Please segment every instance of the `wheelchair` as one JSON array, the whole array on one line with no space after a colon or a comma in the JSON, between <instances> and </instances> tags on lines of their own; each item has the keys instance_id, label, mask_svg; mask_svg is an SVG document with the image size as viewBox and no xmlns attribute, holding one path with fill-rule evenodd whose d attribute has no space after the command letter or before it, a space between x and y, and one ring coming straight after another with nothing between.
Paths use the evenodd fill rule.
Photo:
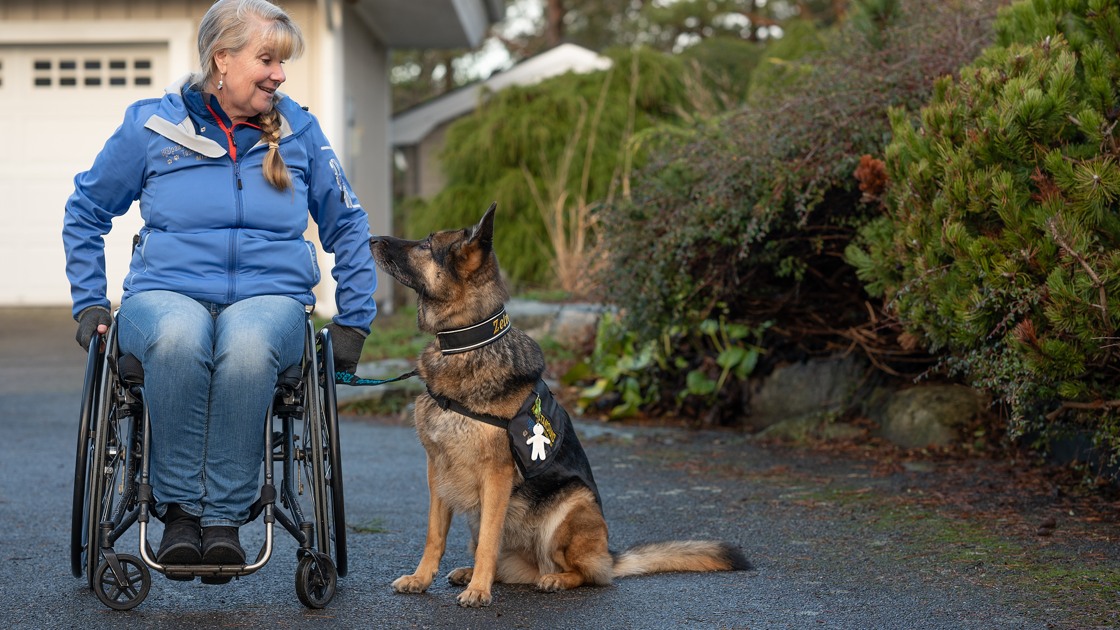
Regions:
<instances>
[{"instance_id":1,"label":"wheelchair","mask_svg":"<svg viewBox=\"0 0 1120 630\"><path fill-rule=\"evenodd\" d=\"M143 369L135 357L118 352L115 319L105 336L95 335L89 346L84 381L75 464L71 542L71 569L76 579L84 576L100 602L115 610L129 610L140 604L150 592L152 569L173 578L187 579L199 576L238 577L255 573L269 561L274 549L274 524L279 523L298 543L295 587L298 600L309 609L324 608L334 596L338 578L347 574L346 534L333 353L329 331L316 332L308 308L302 361L280 375L263 424L262 438L266 443L261 494L251 509L250 523L263 515L264 541L255 560L242 565L159 565L147 539L148 526L154 513L154 499L149 477L150 425L143 384ZM117 552L114 545L135 523L139 524L139 556ZM280 464L279 493L274 478L274 465Z\"/></svg>"}]
</instances>

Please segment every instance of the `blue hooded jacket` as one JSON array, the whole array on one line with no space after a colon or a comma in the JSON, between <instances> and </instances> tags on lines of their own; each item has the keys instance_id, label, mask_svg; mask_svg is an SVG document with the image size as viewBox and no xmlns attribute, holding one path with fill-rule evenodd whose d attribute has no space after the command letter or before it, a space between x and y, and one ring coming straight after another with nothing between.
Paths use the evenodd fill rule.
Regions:
<instances>
[{"instance_id":1,"label":"blue hooded jacket","mask_svg":"<svg viewBox=\"0 0 1120 630\"><path fill-rule=\"evenodd\" d=\"M236 162L208 129L193 122L182 91L189 88L185 79L157 99L141 100L127 108L125 118L97 156L91 169L75 176L75 191L67 201L63 237L75 316L88 306L108 306L103 236L109 232L113 218L124 214L138 198L143 223L124 284L124 299L138 292L169 289L203 301L225 304L260 295L287 295L309 306L316 302L312 290L320 279L315 246L304 238L309 216L315 221L324 251L335 254L337 323L367 331L377 311L372 295L376 287L376 273L369 246L368 216L356 199L333 151L315 118L288 97L281 98L276 106L282 121L279 151L291 175L293 187L281 192L266 181L262 172L267 143L237 147Z\"/></svg>"}]
</instances>

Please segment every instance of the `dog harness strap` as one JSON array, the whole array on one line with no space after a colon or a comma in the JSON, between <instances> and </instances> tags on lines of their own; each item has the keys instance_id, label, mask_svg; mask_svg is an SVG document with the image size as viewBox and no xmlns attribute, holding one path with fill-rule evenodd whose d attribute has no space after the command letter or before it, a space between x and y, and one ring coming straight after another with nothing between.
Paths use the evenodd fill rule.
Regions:
<instances>
[{"instance_id":1,"label":"dog harness strap","mask_svg":"<svg viewBox=\"0 0 1120 630\"><path fill-rule=\"evenodd\" d=\"M491 343L504 335L511 329L509 316L503 307L483 321L465 328L438 332L437 336L442 354L453 354L469 351Z\"/></svg>"},{"instance_id":2,"label":"dog harness strap","mask_svg":"<svg viewBox=\"0 0 1120 630\"><path fill-rule=\"evenodd\" d=\"M336 383L354 386L373 386L391 383L407 379L419 374L416 369L409 372L390 379L372 379L359 377L355 374L344 371L335 371L335 377Z\"/></svg>"},{"instance_id":3,"label":"dog harness strap","mask_svg":"<svg viewBox=\"0 0 1120 630\"><path fill-rule=\"evenodd\" d=\"M476 412L468 408L457 401L444 396L438 395L429 388L426 391L441 409L452 411L479 421L505 430L508 429L509 421L498 417Z\"/></svg>"}]
</instances>

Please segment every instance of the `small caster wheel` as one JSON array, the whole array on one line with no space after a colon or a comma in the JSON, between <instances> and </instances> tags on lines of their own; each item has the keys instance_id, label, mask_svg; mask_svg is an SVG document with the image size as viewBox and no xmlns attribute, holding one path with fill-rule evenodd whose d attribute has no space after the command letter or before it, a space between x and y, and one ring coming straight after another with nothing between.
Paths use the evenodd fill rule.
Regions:
<instances>
[{"instance_id":1,"label":"small caster wheel","mask_svg":"<svg viewBox=\"0 0 1120 630\"><path fill-rule=\"evenodd\" d=\"M300 558L297 566L295 579L296 593L301 603L312 609L322 609L331 601L335 593L337 581L337 573L334 565L328 556L320 554L307 554Z\"/></svg>"},{"instance_id":2,"label":"small caster wheel","mask_svg":"<svg viewBox=\"0 0 1120 630\"><path fill-rule=\"evenodd\" d=\"M116 556L118 562L123 571L127 585L122 586L117 580L107 561L103 560L97 568L94 591L98 599L107 606L115 610L129 610L140 604L147 597L151 584L151 575L146 565L137 557L130 555L123 554Z\"/></svg>"}]
</instances>

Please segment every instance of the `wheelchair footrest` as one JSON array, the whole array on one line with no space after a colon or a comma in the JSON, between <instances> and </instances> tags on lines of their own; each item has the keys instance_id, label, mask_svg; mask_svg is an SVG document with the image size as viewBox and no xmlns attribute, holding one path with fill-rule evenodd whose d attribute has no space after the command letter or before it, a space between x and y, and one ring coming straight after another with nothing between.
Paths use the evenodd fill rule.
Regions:
<instances>
[{"instance_id":1,"label":"wheelchair footrest","mask_svg":"<svg viewBox=\"0 0 1120 630\"><path fill-rule=\"evenodd\" d=\"M257 570L247 570L249 565L243 564L241 565L164 565L163 570L164 575L170 579L177 580L188 580L198 577L239 577L249 575Z\"/></svg>"}]
</instances>

